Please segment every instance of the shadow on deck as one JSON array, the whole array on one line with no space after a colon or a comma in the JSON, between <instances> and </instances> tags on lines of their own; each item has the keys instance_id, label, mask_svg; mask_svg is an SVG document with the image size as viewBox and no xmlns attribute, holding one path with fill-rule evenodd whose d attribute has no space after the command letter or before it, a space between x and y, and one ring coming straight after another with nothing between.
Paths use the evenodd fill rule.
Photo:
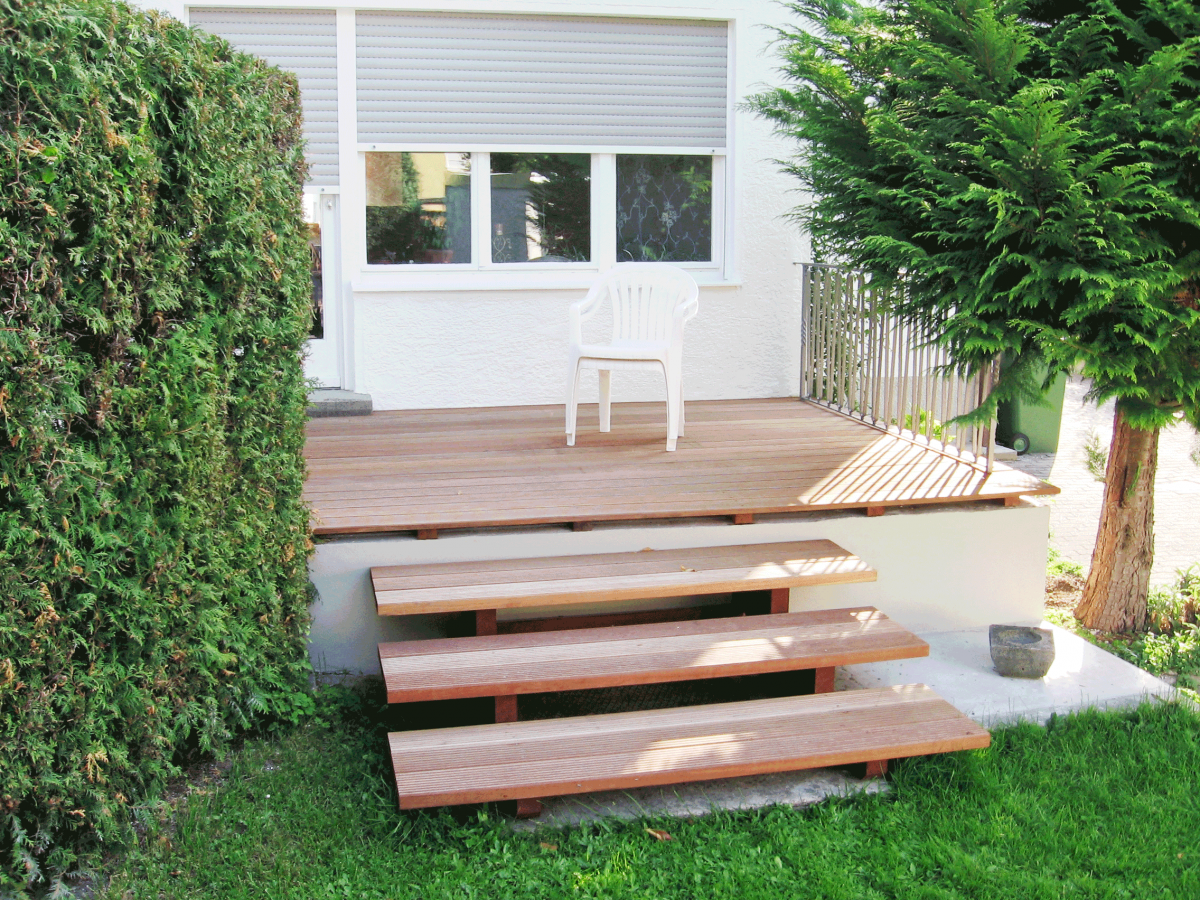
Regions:
<instances>
[{"instance_id":1,"label":"shadow on deck","mask_svg":"<svg viewBox=\"0 0 1200 900\"><path fill-rule=\"evenodd\" d=\"M577 446L566 447L562 405L380 412L365 417L317 419L309 422L306 447L309 475L304 495L312 507L316 535L418 531L431 538L440 529L570 523L580 527L599 521L728 516L744 522L759 514L860 509L876 514L887 507L992 500L1013 504L1022 496L1057 494L1058 488L997 463L992 472L806 402L781 399L688 402L686 431L674 453L666 453L664 403L613 404L612 432L599 434L596 406L581 406Z\"/></svg>"}]
</instances>

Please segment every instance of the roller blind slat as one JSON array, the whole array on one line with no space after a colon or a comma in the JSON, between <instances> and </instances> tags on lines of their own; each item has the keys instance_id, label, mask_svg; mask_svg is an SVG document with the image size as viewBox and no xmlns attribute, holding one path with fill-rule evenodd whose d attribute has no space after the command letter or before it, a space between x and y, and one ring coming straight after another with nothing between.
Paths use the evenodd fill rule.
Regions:
<instances>
[{"instance_id":1,"label":"roller blind slat","mask_svg":"<svg viewBox=\"0 0 1200 900\"><path fill-rule=\"evenodd\" d=\"M192 7L189 12L191 24L224 38L240 50L253 54L282 69L296 74L300 89L310 184L335 185L339 184L338 144L336 11L332 10L237 9Z\"/></svg>"},{"instance_id":2,"label":"roller blind slat","mask_svg":"<svg viewBox=\"0 0 1200 900\"><path fill-rule=\"evenodd\" d=\"M513 145L622 146L724 148L726 140L727 100L727 28L726 23L574 17L359 11L356 15L358 133L360 142L433 144L447 147L484 141Z\"/></svg>"}]
</instances>

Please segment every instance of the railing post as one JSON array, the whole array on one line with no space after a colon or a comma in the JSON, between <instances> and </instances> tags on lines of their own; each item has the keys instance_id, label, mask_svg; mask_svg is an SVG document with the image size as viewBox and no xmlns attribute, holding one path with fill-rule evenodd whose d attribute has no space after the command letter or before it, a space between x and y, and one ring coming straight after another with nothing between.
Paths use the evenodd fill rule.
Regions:
<instances>
[{"instance_id":1,"label":"railing post","mask_svg":"<svg viewBox=\"0 0 1200 900\"><path fill-rule=\"evenodd\" d=\"M800 334L801 346L799 399L808 399L811 395L810 387L813 350L812 344L811 309L811 268L809 263L803 263L801 269L801 311Z\"/></svg>"}]
</instances>

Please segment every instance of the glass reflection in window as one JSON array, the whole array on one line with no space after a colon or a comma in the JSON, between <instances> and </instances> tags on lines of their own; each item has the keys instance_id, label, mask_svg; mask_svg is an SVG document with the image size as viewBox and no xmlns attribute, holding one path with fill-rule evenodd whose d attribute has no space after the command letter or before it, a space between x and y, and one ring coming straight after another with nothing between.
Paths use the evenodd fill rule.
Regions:
<instances>
[{"instance_id":1,"label":"glass reflection in window","mask_svg":"<svg viewBox=\"0 0 1200 900\"><path fill-rule=\"evenodd\" d=\"M713 162L709 156L661 155L617 155L617 261L712 261L712 184Z\"/></svg>"},{"instance_id":2,"label":"glass reflection in window","mask_svg":"<svg viewBox=\"0 0 1200 900\"><path fill-rule=\"evenodd\" d=\"M470 180L470 155L462 153L387 152L366 154L366 210L367 262L373 265L416 263L471 263Z\"/></svg>"},{"instance_id":3,"label":"glass reflection in window","mask_svg":"<svg viewBox=\"0 0 1200 900\"><path fill-rule=\"evenodd\" d=\"M494 264L534 261L559 262L587 262L591 259L590 172L591 162L589 154L517 153L491 153L491 254Z\"/></svg>"},{"instance_id":4,"label":"glass reflection in window","mask_svg":"<svg viewBox=\"0 0 1200 900\"><path fill-rule=\"evenodd\" d=\"M312 290L311 296L312 318L310 329L310 338L323 339L323 320L324 316L323 299L323 275L322 238L320 222L320 197L316 195L304 194L304 216L306 224L310 254L310 275Z\"/></svg>"}]
</instances>

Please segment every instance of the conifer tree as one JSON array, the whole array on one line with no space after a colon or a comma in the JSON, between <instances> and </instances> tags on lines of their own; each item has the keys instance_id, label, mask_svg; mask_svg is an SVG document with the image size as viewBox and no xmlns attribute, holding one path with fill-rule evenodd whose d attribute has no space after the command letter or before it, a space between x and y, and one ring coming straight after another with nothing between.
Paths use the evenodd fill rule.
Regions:
<instances>
[{"instance_id":1,"label":"conifer tree","mask_svg":"<svg viewBox=\"0 0 1200 900\"><path fill-rule=\"evenodd\" d=\"M1117 631L1143 628L1153 550L1153 490L1159 430L1185 419L1200 428L1200 8L1191 0L886 0L879 6L858 5L852 0L799 0L791 5L803 23L779 32L786 85L752 97L749 105L799 142L795 158L785 163L809 195L795 215L811 233L817 254L867 269L886 283L905 282L896 311L929 330L962 371L978 371L1002 353L1014 361L975 418L990 417L1002 399L1035 400L1058 372L1078 370L1092 382L1091 399L1117 401L1102 515L1088 582L1076 614L1089 626ZM1034 376L1045 365L1049 379Z\"/></svg>"}]
</instances>

